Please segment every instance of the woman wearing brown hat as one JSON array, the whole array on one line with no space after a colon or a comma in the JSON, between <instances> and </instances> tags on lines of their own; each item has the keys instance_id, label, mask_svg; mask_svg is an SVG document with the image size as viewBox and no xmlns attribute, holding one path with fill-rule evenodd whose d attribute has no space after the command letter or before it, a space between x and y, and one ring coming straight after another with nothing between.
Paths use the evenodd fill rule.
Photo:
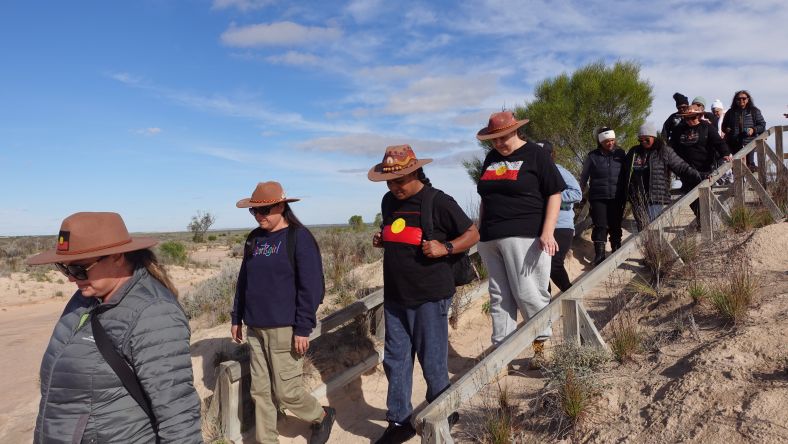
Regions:
<instances>
[{"instance_id":1,"label":"woman wearing brown hat","mask_svg":"<svg viewBox=\"0 0 788 444\"><path fill-rule=\"evenodd\" d=\"M296 217L288 203L300 200L287 198L281 185L276 181L258 183L250 198L241 199L235 206L248 209L258 225L247 237L233 305L231 335L238 344L243 340L242 325L247 324L247 339L251 347L251 392L255 405L255 436L259 443L278 443L277 412L286 409L312 425L310 444L322 444L328 440L335 417L335 409L323 406L307 391L302 378L303 368L303 356L309 347L309 337L316 324L316 312L323 299L324 283L320 251L312 234Z\"/></svg>"},{"instance_id":2,"label":"woman wearing brown hat","mask_svg":"<svg viewBox=\"0 0 788 444\"><path fill-rule=\"evenodd\" d=\"M410 422L413 407L411 403L414 356L418 357L427 386L426 399L430 403L449 386L448 367L448 310L456 288L451 262L478 242L478 230L452 197L432 187L422 168L432 159L418 159L409 145L387 146L382 162L372 167L368 173L368 179L374 182L386 181L389 192L384 195L381 204L382 230L373 236L373 246L383 248L385 341L384 368L388 382L386 418L390 424L376 443L381 444L402 443L414 436L415 431ZM457 422L459 415L453 412L448 419L451 426Z\"/></svg>"},{"instance_id":3,"label":"woman wearing brown hat","mask_svg":"<svg viewBox=\"0 0 788 444\"><path fill-rule=\"evenodd\" d=\"M481 215L479 252L489 273L490 312L493 323L492 344L497 346L516 329L518 308L526 322L550 302L548 290L551 259L558 249L554 234L561 204L561 194L566 185L547 150L534 143L523 140L516 130L527 123L528 119L516 120L511 110L491 114L487 127L478 131L477 140L489 142L493 148L485 157L477 190L481 197ZM539 335L533 345L536 356L540 356L544 341L552 334L548 325Z\"/></svg>"},{"instance_id":4,"label":"woman wearing brown hat","mask_svg":"<svg viewBox=\"0 0 788 444\"><path fill-rule=\"evenodd\" d=\"M176 290L149 248L156 244L155 239L130 236L121 217L115 213L82 213L72 214L62 222L55 249L29 258L28 265L53 264L79 288L69 301L54 330L41 365L41 400L33 439L35 443L110 442L139 443L167 442L202 443L200 420L200 401L194 389L189 345L190 335L188 321L176 297Z\"/></svg>"}]
</instances>

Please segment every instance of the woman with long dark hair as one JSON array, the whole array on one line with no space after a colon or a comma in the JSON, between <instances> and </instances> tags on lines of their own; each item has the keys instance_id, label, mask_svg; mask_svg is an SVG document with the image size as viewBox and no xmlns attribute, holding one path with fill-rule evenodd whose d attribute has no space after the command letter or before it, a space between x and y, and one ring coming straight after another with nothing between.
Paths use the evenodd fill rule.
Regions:
<instances>
[{"instance_id":1,"label":"woman with long dark hair","mask_svg":"<svg viewBox=\"0 0 788 444\"><path fill-rule=\"evenodd\" d=\"M279 182L269 181L258 184L251 197L242 199L235 205L240 208L247 208L259 226L247 236L232 312L231 336L238 344L243 340L242 325L247 324L247 339L251 348L251 392L255 405L255 439L261 443L278 443L277 422L278 411L287 410L312 424L310 444L322 444L328 440L334 422L335 410L330 407L322 407L314 396L307 392L302 378L303 368L303 356L309 348L309 337L316 324L316 312L324 297L324 283L320 251L312 234L296 217L288 203L300 200L287 197Z\"/></svg>"},{"instance_id":2,"label":"woman with long dark hair","mask_svg":"<svg viewBox=\"0 0 788 444\"><path fill-rule=\"evenodd\" d=\"M194 388L189 342L190 336L188 320L177 300L177 291L150 248L157 243L156 239L130 236L120 215L106 212L80 212L63 219L54 250L31 257L27 262L32 265L53 264L79 288L69 301L54 330L41 365L41 400L33 438L33 443L71 443L92 442L154 443L163 442L201 443L200 400Z\"/></svg>"},{"instance_id":3,"label":"woman with long dark hair","mask_svg":"<svg viewBox=\"0 0 788 444\"><path fill-rule=\"evenodd\" d=\"M766 123L759 108L756 107L752 98L749 92L745 90L740 90L735 93L729 109L724 116L722 126L722 130L725 135L724 137L732 154L736 154L740 150L765 131L766 127ZM746 161L748 166L751 170L755 170L754 152L749 152L746 157Z\"/></svg>"}]
</instances>

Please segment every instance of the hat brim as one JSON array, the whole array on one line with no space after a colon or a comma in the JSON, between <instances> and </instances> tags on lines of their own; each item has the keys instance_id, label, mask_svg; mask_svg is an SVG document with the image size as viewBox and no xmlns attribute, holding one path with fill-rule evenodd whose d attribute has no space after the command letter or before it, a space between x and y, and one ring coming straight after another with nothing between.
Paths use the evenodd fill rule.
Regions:
<instances>
[{"instance_id":1,"label":"hat brim","mask_svg":"<svg viewBox=\"0 0 788 444\"><path fill-rule=\"evenodd\" d=\"M261 203L257 202L252 202L250 198L245 198L240 200L236 204L236 208L248 208L257 207L272 206L284 202L296 202L302 200L298 198L288 198L277 201L272 203L270 202Z\"/></svg>"},{"instance_id":2,"label":"hat brim","mask_svg":"<svg viewBox=\"0 0 788 444\"><path fill-rule=\"evenodd\" d=\"M698 115L702 115L706 112L702 111L693 111L691 112L679 113L678 116L680 117L684 117Z\"/></svg>"},{"instance_id":3,"label":"hat brim","mask_svg":"<svg viewBox=\"0 0 788 444\"><path fill-rule=\"evenodd\" d=\"M481 129L476 135L477 139L481 141L493 139L512 132L518 129L529 122L529 119L524 119L522 120L518 120L516 124L493 132L489 132L487 127Z\"/></svg>"},{"instance_id":4,"label":"hat brim","mask_svg":"<svg viewBox=\"0 0 788 444\"><path fill-rule=\"evenodd\" d=\"M377 182L397 179L407 175L417 170L423 166L431 162L434 159L418 159L414 165L395 172L382 172L382 163L377 164L370 169L368 173L368 178L370 181Z\"/></svg>"},{"instance_id":5,"label":"hat brim","mask_svg":"<svg viewBox=\"0 0 788 444\"><path fill-rule=\"evenodd\" d=\"M140 250L152 247L158 243L157 239L145 237L132 237L130 242L125 244L103 249L77 254L67 254L54 250L47 251L30 257L25 261L29 265L38 265L62 262L70 262L84 259L95 258L115 254L123 253Z\"/></svg>"}]
</instances>

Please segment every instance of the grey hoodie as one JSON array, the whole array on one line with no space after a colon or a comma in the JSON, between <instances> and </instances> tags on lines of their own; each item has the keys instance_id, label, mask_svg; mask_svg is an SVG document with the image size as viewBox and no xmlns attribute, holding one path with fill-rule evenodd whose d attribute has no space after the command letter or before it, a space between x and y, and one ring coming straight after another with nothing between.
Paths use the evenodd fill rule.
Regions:
<instances>
[{"instance_id":1,"label":"grey hoodie","mask_svg":"<svg viewBox=\"0 0 788 444\"><path fill-rule=\"evenodd\" d=\"M41 364L41 400L34 435L34 443L155 443L154 433L148 417L131 396L97 349L89 319L90 312L99 305L97 299L84 297L79 290L71 298L54 330ZM98 317L115 346L131 365L151 403L153 413L159 426L160 443L202 443L200 421L200 401L194 388L189 346L190 332L186 316L172 293L143 268L138 268L107 304L113 306Z\"/></svg>"}]
</instances>

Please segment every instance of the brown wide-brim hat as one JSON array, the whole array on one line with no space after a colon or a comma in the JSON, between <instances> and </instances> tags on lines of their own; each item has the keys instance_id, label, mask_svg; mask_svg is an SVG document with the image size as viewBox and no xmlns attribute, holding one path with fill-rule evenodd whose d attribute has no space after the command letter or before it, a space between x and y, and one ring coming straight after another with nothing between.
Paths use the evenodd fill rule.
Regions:
<instances>
[{"instance_id":1,"label":"brown wide-brim hat","mask_svg":"<svg viewBox=\"0 0 788 444\"><path fill-rule=\"evenodd\" d=\"M406 144L386 147L382 162L372 167L368 173L368 180L375 182L393 180L407 175L417 170L428 163L432 162L432 159L418 159L410 146Z\"/></svg>"},{"instance_id":2,"label":"brown wide-brim hat","mask_svg":"<svg viewBox=\"0 0 788 444\"><path fill-rule=\"evenodd\" d=\"M30 265L37 265L64 262L69 262L150 248L158 243L157 239L146 237L131 237L120 215L112 212L79 212L69 216L63 220L56 242L55 250L44 252L31 257L26 262Z\"/></svg>"},{"instance_id":3,"label":"brown wide-brim hat","mask_svg":"<svg viewBox=\"0 0 788 444\"><path fill-rule=\"evenodd\" d=\"M478 131L477 136L476 134L477 139L482 141L496 138L512 132L516 130L529 122L529 119L517 120L511 111L504 111L491 114L487 126Z\"/></svg>"},{"instance_id":4,"label":"brown wide-brim hat","mask_svg":"<svg viewBox=\"0 0 788 444\"><path fill-rule=\"evenodd\" d=\"M685 111L683 112L678 113L678 116L682 117L689 116L700 115L704 114L704 112L699 106L692 104L694 105L689 105Z\"/></svg>"},{"instance_id":5,"label":"brown wide-brim hat","mask_svg":"<svg viewBox=\"0 0 788 444\"><path fill-rule=\"evenodd\" d=\"M241 208L245 208L269 206L284 202L295 202L301 200L297 198L287 198L285 193L280 183L275 181L267 181L258 183L250 198L243 198L236 203L236 207Z\"/></svg>"}]
</instances>

